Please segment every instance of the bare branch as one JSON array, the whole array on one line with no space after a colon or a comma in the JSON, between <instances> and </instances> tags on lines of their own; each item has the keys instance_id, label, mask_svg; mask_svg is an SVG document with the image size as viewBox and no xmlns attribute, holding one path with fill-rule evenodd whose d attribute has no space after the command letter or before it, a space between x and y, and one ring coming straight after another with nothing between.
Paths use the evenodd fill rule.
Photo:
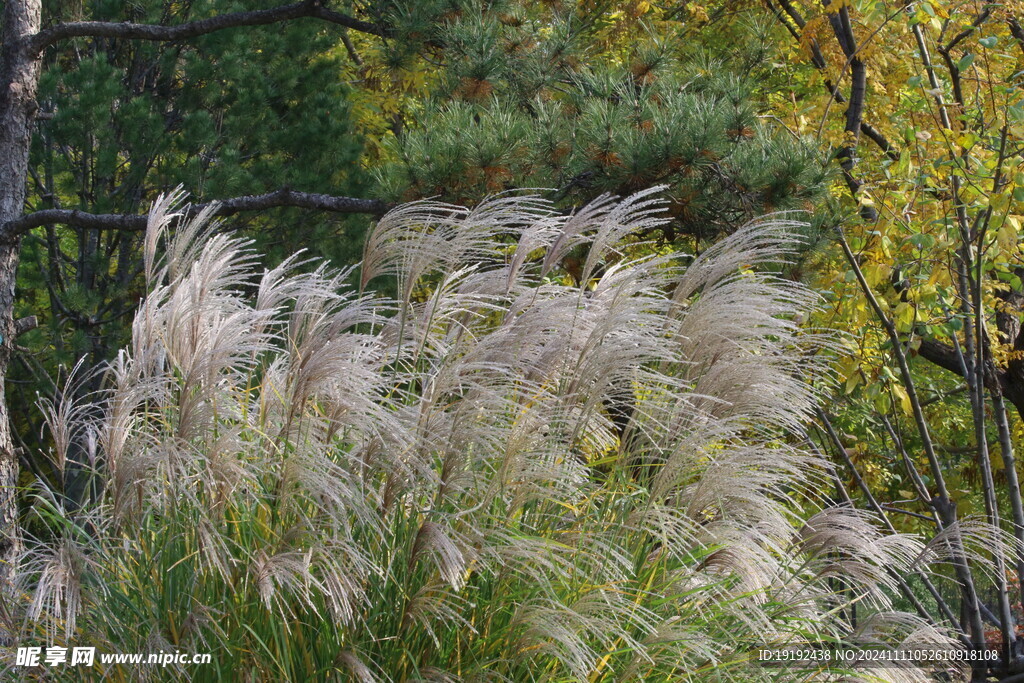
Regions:
<instances>
[{"instance_id":1,"label":"bare branch","mask_svg":"<svg viewBox=\"0 0 1024 683\"><path fill-rule=\"evenodd\" d=\"M947 52L951 50L977 30L991 15L991 9L987 6L981 12L972 22L969 27L966 28L954 37L943 49Z\"/></svg>"},{"instance_id":2,"label":"bare branch","mask_svg":"<svg viewBox=\"0 0 1024 683\"><path fill-rule=\"evenodd\" d=\"M899 161L900 157L898 153L885 136L870 124L861 121L860 125L860 129L862 133L876 144L889 159L895 162Z\"/></svg>"},{"instance_id":3,"label":"bare branch","mask_svg":"<svg viewBox=\"0 0 1024 683\"><path fill-rule=\"evenodd\" d=\"M924 520L930 523L934 521L934 518L918 513L900 508L887 504L882 504L881 507L884 510L910 516Z\"/></svg>"},{"instance_id":4,"label":"bare branch","mask_svg":"<svg viewBox=\"0 0 1024 683\"><path fill-rule=\"evenodd\" d=\"M899 161L899 152L880 131L871 125L861 120L860 125L860 131L877 145L890 160ZM824 73L827 68L827 62L816 39L811 38L810 44L812 63L816 68ZM786 0L779 0L780 4L792 21L801 30L806 26L806 22L797 10ZM823 80L823 84L834 100L840 104L846 103L846 99L837 86L826 75ZM785 19L783 14L774 8L769 0L766 1L779 21L789 30L793 37L799 40L800 35Z\"/></svg>"},{"instance_id":5,"label":"bare branch","mask_svg":"<svg viewBox=\"0 0 1024 683\"><path fill-rule=\"evenodd\" d=\"M16 338L29 331L36 328L38 325L38 318L34 314L17 320L14 323L14 337Z\"/></svg>"},{"instance_id":6,"label":"bare branch","mask_svg":"<svg viewBox=\"0 0 1024 683\"><path fill-rule=\"evenodd\" d=\"M362 214L381 215L387 211L389 205L379 200L354 198L293 191L287 188L270 193L237 197L209 203L218 205L214 215L227 216L244 211L254 211L280 207L297 207L346 214ZM30 213L0 226L0 242L14 239L34 228L52 224L61 224L90 229L107 230L141 231L146 228L147 216L128 214L92 214L81 210L49 209ZM187 209L191 213L196 213L210 204L196 204Z\"/></svg>"},{"instance_id":7,"label":"bare branch","mask_svg":"<svg viewBox=\"0 0 1024 683\"><path fill-rule=\"evenodd\" d=\"M47 47L61 40L78 37L95 37L133 39L156 41L174 41L197 37L229 28L264 25L306 17L316 18L327 22L341 25L349 29L383 37L390 36L390 30L386 27L358 19L324 7L317 1L304 1L262 10L243 11L230 13L175 25L168 25L87 21L63 23L43 30L27 38L26 47L33 54L37 54Z\"/></svg>"},{"instance_id":8,"label":"bare branch","mask_svg":"<svg viewBox=\"0 0 1024 683\"><path fill-rule=\"evenodd\" d=\"M1012 16L1006 21L1012 35L1017 41L1023 52L1024 50L1024 29L1016 18Z\"/></svg>"},{"instance_id":9,"label":"bare branch","mask_svg":"<svg viewBox=\"0 0 1024 683\"><path fill-rule=\"evenodd\" d=\"M1012 367L1008 370L1000 367L988 367L989 371L984 373L984 385L993 393L998 392L1000 397L1004 397L1012 403L1020 415L1024 416L1024 385ZM918 355L935 365L955 374L964 378L964 370L958 359L954 348L941 342L929 339L922 339L918 351Z\"/></svg>"},{"instance_id":10,"label":"bare branch","mask_svg":"<svg viewBox=\"0 0 1024 683\"><path fill-rule=\"evenodd\" d=\"M349 36L347 31L341 33L341 39L352 62L358 67L362 67L364 63L362 59L356 50Z\"/></svg>"},{"instance_id":11,"label":"bare branch","mask_svg":"<svg viewBox=\"0 0 1024 683\"><path fill-rule=\"evenodd\" d=\"M957 375L963 377L964 371L957 357L955 350L950 346L932 339L922 337L920 345L917 350L919 356L926 359L932 363Z\"/></svg>"}]
</instances>

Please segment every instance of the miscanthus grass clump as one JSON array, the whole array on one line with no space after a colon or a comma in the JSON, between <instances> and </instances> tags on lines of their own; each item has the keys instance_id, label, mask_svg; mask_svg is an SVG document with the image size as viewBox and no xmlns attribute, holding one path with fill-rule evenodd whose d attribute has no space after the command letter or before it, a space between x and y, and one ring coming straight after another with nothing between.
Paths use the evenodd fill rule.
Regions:
<instances>
[{"instance_id":1,"label":"miscanthus grass clump","mask_svg":"<svg viewBox=\"0 0 1024 683\"><path fill-rule=\"evenodd\" d=\"M20 567L23 637L114 652L210 652L214 661L204 666L62 669L61 675L277 681L666 681L842 679L924 680L929 673L916 669L826 665L814 674L758 664L756 648L857 634L896 646L906 638L944 643L946 637L910 615L891 612L892 577L935 555L913 537L884 534L862 513L828 503L828 467L796 440L818 398L810 380L827 376L828 336L801 330L795 320L816 304L813 293L760 267L785 258L798 225L778 217L747 226L694 260L674 255L630 258L625 245L658 225L658 201L648 192L622 201L607 196L568 216L535 197L499 197L472 209L426 202L402 206L381 219L368 240L361 271L335 270L295 258L261 274L249 241L211 230L202 214L170 231L180 197L162 198L151 211L144 255L149 293L135 317L131 344L105 370L104 389L86 402L48 405L54 468L83 467L91 474L84 502L70 506L62 491L38 484L32 513L51 530L45 538L30 539ZM397 295L389 300L366 289L385 274L397 278ZM558 270L569 255L580 257L575 279ZM854 601L862 606L856 625L845 620Z\"/></svg>"}]
</instances>

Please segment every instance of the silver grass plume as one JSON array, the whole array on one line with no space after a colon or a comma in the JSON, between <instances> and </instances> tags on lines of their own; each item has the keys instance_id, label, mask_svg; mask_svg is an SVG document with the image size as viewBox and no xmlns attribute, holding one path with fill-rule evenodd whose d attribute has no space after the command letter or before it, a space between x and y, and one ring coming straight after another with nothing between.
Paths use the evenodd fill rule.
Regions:
<instances>
[{"instance_id":1,"label":"silver grass plume","mask_svg":"<svg viewBox=\"0 0 1024 683\"><path fill-rule=\"evenodd\" d=\"M50 406L47 415L59 452L87 440L98 494L58 534L28 544L22 577L29 620L54 640L96 637L123 651L140 651L155 637L166 647L221 652L225 662L258 678L295 680L335 674L361 681L638 680L770 680L781 673L758 665L750 653L767 636L777 643L852 634L837 605L867 597L879 614L891 612L888 569L942 560L941 539L926 547L914 537L884 534L865 512L818 506L824 463L783 437L801 432L828 380L832 335L800 328L796 320L817 305L814 293L761 267L787 259L800 224L781 214L746 226L688 264L684 254L647 256L635 246L660 220L657 188L622 200L607 195L567 216L537 197L502 195L471 209L426 201L401 206L383 217L368 237L360 275L293 257L261 274L250 241L211 231L208 211L182 223L179 192L159 198L151 211L144 245L148 295L135 317L131 344L106 368L104 389L89 407ZM378 276L398 279L395 302L367 289ZM561 270L566 255L587 251L576 279ZM38 499L59 512L61 498L40 483Z\"/></svg>"}]
</instances>

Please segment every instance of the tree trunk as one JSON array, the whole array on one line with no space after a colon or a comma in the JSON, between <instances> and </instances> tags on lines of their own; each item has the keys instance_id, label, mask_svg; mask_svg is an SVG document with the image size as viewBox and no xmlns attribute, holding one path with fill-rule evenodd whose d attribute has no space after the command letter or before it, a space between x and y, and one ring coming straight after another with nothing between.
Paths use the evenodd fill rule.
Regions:
<instances>
[{"instance_id":1,"label":"tree trunk","mask_svg":"<svg viewBox=\"0 0 1024 683\"><path fill-rule=\"evenodd\" d=\"M33 119L37 105L36 97L41 61L27 46L25 38L40 31L41 0L8 0L4 4L2 51L0 55L0 224L16 219L22 215L25 196L26 180ZM14 239L0 245L0 588L6 588L14 577L14 563L21 548L21 539L18 523L16 489L18 478L18 460L14 449L5 395L5 378L14 338L13 309L20 240Z\"/></svg>"}]
</instances>

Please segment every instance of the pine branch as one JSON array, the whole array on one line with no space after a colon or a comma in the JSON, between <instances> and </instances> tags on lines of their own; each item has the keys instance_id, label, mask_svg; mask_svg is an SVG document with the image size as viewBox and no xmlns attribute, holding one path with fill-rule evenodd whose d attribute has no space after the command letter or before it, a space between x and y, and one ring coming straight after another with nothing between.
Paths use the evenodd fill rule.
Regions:
<instances>
[{"instance_id":1,"label":"pine branch","mask_svg":"<svg viewBox=\"0 0 1024 683\"><path fill-rule=\"evenodd\" d=\"M26 317L21 318L14 321L14 332L13 336L16 338L38 326L38 318L34 314Z\"/></svg>"},{"instance_id":2,"label":"pine branch","mask_svg":"<svg viewBox=\"0 0 1024 683\"><path fill-rule=\"evenodd\" d=\"M279 207L295 207L347 214L361 214L382 215L390 207L382 201L293 191L289 189L282 189L270 193L237 197L204 204L191 205L186 211L192 215L212 204L216 204L215 216L229 216L244 211L256 211ZM61 224L90 229L105 230L140 231L145 230L147 223L147 215L123 214L94 214L79 210L49 209L30 213L0 226L0 242L15 239L34 228L52 224Z\"/></svg>"},{"instance_id":3,"label":"pine branch","mask_svg":"<svg viewBox=\"0 0 1024 683\"><path fill-rule=\"evenodd\" d=\"M37 54L47 47L61 40L78 37L94 37L132 39L167 42L191 38L230 28L271 24L306 17L315 18L353 30L382 37L389 37L392 31L387 27L361 20L324 7L318 0L312 0L274 7L269 9L234 12L176 25L144 24L125 22L110 22L88 21L63 23L43 30L27 38L26 47L33 54Z\"/></svg>"}]
</instances>

